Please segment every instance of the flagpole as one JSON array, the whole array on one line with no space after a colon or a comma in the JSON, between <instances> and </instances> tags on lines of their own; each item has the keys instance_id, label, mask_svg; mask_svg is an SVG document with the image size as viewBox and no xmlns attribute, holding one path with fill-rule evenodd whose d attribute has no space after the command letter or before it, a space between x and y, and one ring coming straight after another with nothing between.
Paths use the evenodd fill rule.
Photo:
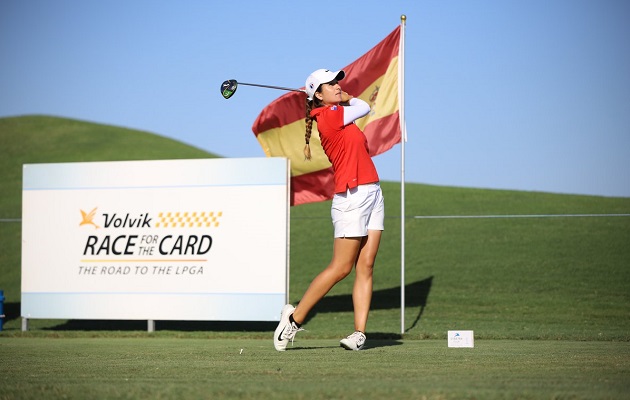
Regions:
<instances>
[{"instance_id":1,"label":"flagpole","mask_svg":"<svg viewBox=\"0 0 630 400\"><path fill-rule=\"evenodd\" d=\"M407 137L406 132L404 94L404 56L405 52L404 48L405 38L406 14L401 15L401 25L398 66L399 72L398 76L399 96L399 103L400 107L399 111L401 140L401 227L401 334L405 334L405 144Z\"/></svg>"}]
</instances>

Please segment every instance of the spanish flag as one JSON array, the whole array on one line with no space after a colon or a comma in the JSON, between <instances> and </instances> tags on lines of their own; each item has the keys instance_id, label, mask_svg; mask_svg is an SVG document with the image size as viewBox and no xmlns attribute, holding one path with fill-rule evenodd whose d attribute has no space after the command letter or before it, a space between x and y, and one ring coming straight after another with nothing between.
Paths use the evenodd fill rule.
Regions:
<instances>
[{"instance_id":1,"label":"spanish flag","mask_svg":"<svg viewBox=\"0 0 630 400\"><path fill-rule=\"evenodd\" d=\"M321 146L315 122L310 142L312 157L310 161L305 160L303 152L305 141L306 95L300 92L292 92L279 97L263 109L254 123L252 129L267 156L272 157L288 157L291 161L291 205L296 205L332 199L334 186L332 167ZM384 39L365 54L343 69L346 75L340 83L344 91L367 102L372 109L367 116L356 121L357 125L366 135L371 156L380 154L388 150L401 140L398 67L401 31L400 25Z\"/></svg>"}]
</instances>

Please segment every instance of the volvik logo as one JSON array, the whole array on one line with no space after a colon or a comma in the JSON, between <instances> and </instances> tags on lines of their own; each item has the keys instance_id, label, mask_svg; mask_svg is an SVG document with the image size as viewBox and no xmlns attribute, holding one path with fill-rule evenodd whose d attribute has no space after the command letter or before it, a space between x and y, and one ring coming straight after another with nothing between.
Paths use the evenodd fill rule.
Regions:
<instances>
[{"instance_id":1,"label":"volvik logo","mask_svg":"<svg viewBox=\"0 0 630 400\"><path fill-rule=\"evenodd\" d=\"M111 214L105 213L101 213L104 219L103 228L150 228L152 218L150 218L148 213L143 213L135 217L127 213L123 215L119 215L116 213ZM87 225L92 225L97 229L102 228L95 222L97 206L88 213L83 210L80 210L82 218L78 226Z\"/></svg>"},{"instance_id":2,"label":"volvik logo","mask_svg":"<svg viewBox=\"0 0 630 400\"><path fill-rule=\"evenodd\" d=\"M94 218L96 214L97 207L96 207L93 209L88 213L82 210L80 210L82 217L82 219L79 225L79 226L86 225L91 225L95 227L95 229L101 228L94 222Z\"/></svg>"},{"instance_id":3,"label":"volvik logo","mask_svg":"<svg viewBox=\"0 0 630 400\"><path fill-rule=\"evenodd\" d=\"M223 215L223 211L181 212L159 212L156 223L152 224L153 218L149 216L149 213L144 213L133 215L126 213L120 215L116 213L101 213L102 218L101 222L102 226L98 225L95 220L97 216L97 206L89 212L80 209L81 219L79 226L88 225L92 225L95 229L104 228L203 228L218 228L220 224L220 220Z\"/></svg>"}]
</instances>

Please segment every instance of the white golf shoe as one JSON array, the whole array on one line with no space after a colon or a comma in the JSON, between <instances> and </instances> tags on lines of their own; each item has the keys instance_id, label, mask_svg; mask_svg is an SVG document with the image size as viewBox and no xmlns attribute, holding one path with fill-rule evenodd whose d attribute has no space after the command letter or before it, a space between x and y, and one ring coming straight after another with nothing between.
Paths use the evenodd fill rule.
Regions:
<instances>
[{"instance_id":1,"label":"white golf shoe","mask_svg":"<svg viewBox=\"0 0 630 400\"><path fill-rule=\"evenodd\" d=\"M348 350L359 350L363 349L366 339L366 335L360 331L356 331L339 342L341 346Z\"/></svg>"},{"instance_id":2,"label":"white golf shoe","mask_svg":"<svg viewBox=\"0 0 630 400\"><path fill-rule=\"evenodd\" d=\"M294 324L290 322L289 317L294 312L295 308L292 305L288 304L283 307L279 324L274 333L274 346L277 351L285 351L289 341L293 342L294 339L297 332L304 329L298 327Z\"/></svg>"}]
</instances>

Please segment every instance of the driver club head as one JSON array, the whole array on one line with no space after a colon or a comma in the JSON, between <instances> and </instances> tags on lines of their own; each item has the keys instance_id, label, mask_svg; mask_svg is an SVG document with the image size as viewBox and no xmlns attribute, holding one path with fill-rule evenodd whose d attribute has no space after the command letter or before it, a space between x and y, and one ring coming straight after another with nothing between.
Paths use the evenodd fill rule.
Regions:
<instances>
[{"instance_id":1,"label":"driver club head","mask_svg":"<svg viewBox=\"0 0 630 400\"><path fill-rule=\"evenodd\" d=\"M236 91L238 84L237 80L232 79L224 81L221 85L221 88L220 88L222 96L226 99L228 99L233 96Z\"/></svg>"}]
</instances>

